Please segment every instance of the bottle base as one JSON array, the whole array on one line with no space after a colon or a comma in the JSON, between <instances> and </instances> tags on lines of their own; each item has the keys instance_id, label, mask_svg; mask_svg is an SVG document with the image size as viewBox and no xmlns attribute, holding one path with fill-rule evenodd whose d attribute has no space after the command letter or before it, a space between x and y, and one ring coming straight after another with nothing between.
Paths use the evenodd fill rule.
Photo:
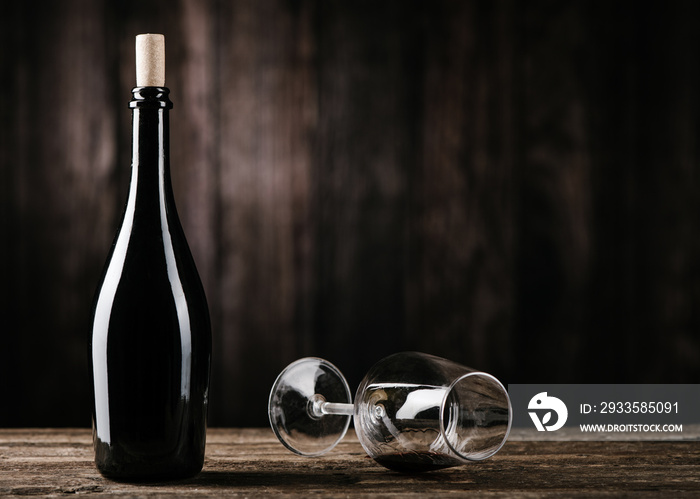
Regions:
<instances>
[{"instance_id":1,"label":"bottle base","mask_svg":"<svg viewBox=\"0 0 700 499\"><path fill-rule=\"evenodd\" d=\"M112 481L124 483L148 483L167 482L184 480L192 478L198 475L202 471L202 466L197 466L178 468L173 467L168 469L147 467L139 467L139 469L127 469L120 467L104 466L96 464L97 469L103 477Z\"/></svg>"}]
</instances>

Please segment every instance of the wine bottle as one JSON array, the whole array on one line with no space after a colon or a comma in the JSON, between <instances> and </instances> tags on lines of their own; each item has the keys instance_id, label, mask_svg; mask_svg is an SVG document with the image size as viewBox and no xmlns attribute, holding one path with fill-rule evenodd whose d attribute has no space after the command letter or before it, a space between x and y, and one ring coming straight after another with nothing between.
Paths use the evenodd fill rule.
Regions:
<instances>
[{"instance_id":1,"label":"wine bottle","mask_svg":"<svg viewBox=\"0 0 700 499\"><path fill-rule=\"evenodd\" d=\"M164 86L164 40L163 35L137 35L136 43L137 81L129 107L133 110L133 149L130 186L122 222L113 244L94 303L92 330L89 346L94 398L93 437L96 466L105 477L127 480L182 478L195 475L201 470L204 458L211 349L211 329L205 294L176 211L171 183L169 160L169 89Z\"/></svg>"}]
</instances>

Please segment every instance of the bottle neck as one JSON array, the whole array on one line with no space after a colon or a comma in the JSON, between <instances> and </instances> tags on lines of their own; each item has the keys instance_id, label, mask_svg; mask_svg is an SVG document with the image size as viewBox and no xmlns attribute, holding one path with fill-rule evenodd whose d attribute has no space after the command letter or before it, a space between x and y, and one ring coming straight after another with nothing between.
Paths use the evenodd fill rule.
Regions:
<instances>
[{"instance_id":1,"label":"bottle neck","mask_svg":"<svg viewBox=\"0 0 700 499\"><path fill-rule=\"evenodd\" d=\"M129 104L133 111L133 136L131 170L131 183L127 205L135 212L140 213L139 218L152 226L159 220L161 225L168 223L166 218L175 213L175 206L170 178L170 126L167 112L174 106L168 97L170 90L164 87L137 87L132 90L133 98Z\"/></svg>"},{"instance_id":2,"label":"bottle neck","mask_svg":"<svg viewBox=\"0 0 700 499\"><path fill-rule=\"evenodd\" d=\"M162 87L137 87L132 90L133 96L130 106L133 110L133 129L132 166L144 166L149 169L161 165L169 170L169 119L168 112L172 107L172 102L168 99L169 89Z\"/></svg>"}]
</instances>

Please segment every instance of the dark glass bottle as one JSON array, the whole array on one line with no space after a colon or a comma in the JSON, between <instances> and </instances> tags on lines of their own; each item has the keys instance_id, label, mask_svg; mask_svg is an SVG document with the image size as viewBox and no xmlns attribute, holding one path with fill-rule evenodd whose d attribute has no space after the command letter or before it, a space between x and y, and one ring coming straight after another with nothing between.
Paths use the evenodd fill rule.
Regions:
<instances>
[{"instance_id":1,"label":"dark glass bottle","mask_svg":"<svg viewBox=\"0 0 700 499\"><path fill-rule=\"evenodd\" d=\"M89 345L94 397L93 434L96 466L107 477L126 480L183 478L197 474L203 466L206 432L206 421L211 348L210 318L203 288L176 212L169 170L169 129L168 112L172 105L166 87L135 87L130 105L133 110L133 155L130 187L122 224L114 242L94 304L92 333Z\"/></svg>"}]
</instances>

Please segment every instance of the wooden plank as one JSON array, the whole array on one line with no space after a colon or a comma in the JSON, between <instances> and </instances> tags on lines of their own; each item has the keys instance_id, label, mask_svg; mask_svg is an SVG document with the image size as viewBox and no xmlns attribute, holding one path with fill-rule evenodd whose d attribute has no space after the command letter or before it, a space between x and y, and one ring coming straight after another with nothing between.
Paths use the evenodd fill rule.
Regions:
<instances>
[{"instance_id":1,"label":"wooden plank","mask_svg":"<svg viewBox=\"0 0 700 499\"><path fill-rule=\"evenodd\" d=\"M89 424L89 401L85 344L93 295L114 231L109 221L115 220L120 207L115 203L113 176L116 164L110 64L113 53L107 40L112 33L89 19L99 19L106 13L102 3L70 1L42 6L40 15L28 4L13 5L10 15L2 18L2 30L10 40L5 49L18 52L3 60L3 94L7 96L2 116L5 155L0 167L6 174L8 197L3 191L3 214L12 224L3 228L1 264L9 274L2 286L12 292L8 300L1 300L0 311L4 318L0 336L12 339L1 347L3 364L8 367L2 379L28 380L43 391L43 395L23 397L23 393L37 394L37 389L24 385L16 393L2 394L20 402L23 413L4 404L0 418L4 424L36 425L48 407L62 407L67 399L73 400L76 413L71 416L65 411L55 411L55 424L66 424L75 417L74 425ZM65 383L66 379L83 381Z\"/></svg>"},{"instance_id":2,"label":"wooden plank","mask_svg":"<svg viewBox=\"0 0 700 499\"><path fill-rule=\"evenodd\" d=\"M292 497L300 497L315 494L327 497L425 496L445 495L462 496L475 493L489 497L607 497L631 493L637 497L692 497L700 493L700 448L696 442L553 442L509 441L497 455L488 460L442 471L416 475L406 475L388 471L366 456L354 435L349 435L328 455L318 458L302 458L287 451L276 439L270 429L209 429L204 471L195 478L178 482L133 485L106 480L94 469L90 431L82 429L2 429L0 436L0 494L14 496L78 493L138 497L175 496L190 497L239 496L270 494Z\"/></svg>"},{"instance_id":3,"label":"wooden plank","mask_svg":"<svg viewBox=\"0 0 700 499\"><path fill-rule=\"evenodd\" d=\"M318 115L312 171L314 176L313 217L315 245L314 277L316 284L312 352L337 363L354 388L373 363L405 346L406 312L405 278L410 248L407 238L409 170L414 161L413 108L413 29L416 23L410 18L416 5L397 2L365 3L359 9L355 4L339 2L317 2L314 14L317 20L314 33L317 57Z\"/></svg>"},{"instance_id":4,"label":"wooden plank","mask_svg":"<svg viewBox=\"0 0 700 499\"><path fill-rule=\"evenodd\" d=\"M435 353L502 376L517 362L517 355L504 345L512 345L516 300L515 292L516 230L519 216L515 213L518 193L517 124L521 91L517 78L516 45L508 42L520 28L516 21L519 14L512 3L440 2L426 11L418 30L421 39L415 56L421 65L414 70L420 91L413 106L417 106L418 159L410 174L410 241L407 291L409 298L407 313L408 342L414 349Z\"/></svg>"},{"instance_id":5,"label":"wooden plank","mask_svg":"<svg viewBox=\"0 0 700 499\"><path fill-rule=\"evenodd\" d=\"M545 379L556 365L558 382L577 379L588 371L587 359L583 353L588 332L596 328L585 321L586 313L595 297L588 295L593 242L591 214L595 200L591 196L591 171L593 167L588 146L596 131L589 128L586 87L579 53L593 35L586 30L590 21L582 2L566 2L539 9L523 9L518 25L521 42L515 50L521 62L516 69L518 92L516 118L518 122L517 164L515 169L517 222L516 237L516 294L514 347L521 352L535 345L547 345L554 353L546 363L537 355L517 355L512 363L536 379Z\"/></svg>"},{"instance_id":6,"label":"wooden plank","mask_svg":"<svg viewBox=\"0 0 700 499\"><path fill-rule=\"evenodd\" d=\"M218 279L220 299L214 306L220 317L221 331L216 332L214 354L213 415L220 420L238 421L240 425L264 425L268 392L279 370L298 356L309 326L308 311L313 296L310 287L310 254L312 250L309 198L312 186L310 173L311 129L316 116L309 40L311 25L307 3L292 4L280 1L268 2L225 2L220 4L218 14L217 102L220 107L218 152L219 162L219 247L221 254Z\"/></svg>"},{"instance_id":7,"label":"wooden plank","mask_svg":"<svg viewBox=\"0 0 700 499\"><path fill-rule=\"evenodd\" d=\"M170 54L171 68L167 75L174 107L171 111L171 138L170 142L172 182L179 216L206 292L211 312L220 309L218 290L216 283L218 275L218 220L216 211L219 203L218 184L219 165L217 156L218 132L218 110L216 72L216 51L215 12L211 2L188 0L179 3L176 8L169 7L174 18L169 25L169 36L166 40L166 52ZM212 317L215 331L220 331L218 316Z\"/></svg>"},{"instance_id":8,"label":"wooden plank","mask_svg":"<svg viewBox=\"0 0 700 499\"><path fill-rule=\"evenodd\" d=\"M150 31L166 34L167 84L173 88L172 169L178 209L208 294L215 331L210 421L223 425L265 425L265 398L274 377L287 362L306 354L326 356L345 372L353 389L372 363L397 350L414 349L440 354L495 374L505 381L690 382L700 375L699 250L700 207L697 140L700 114L697 19L700 3L676 2L639 10L634 3L400 1L340 3L313 0L240 2L213 0L95 2L70 0L35 7L26 2L2 2L0 14L0 311L0 376L3 380L0 425L88 425L90 409L85 347L92 297L126 198L131 144L129 92L134 84L134 34Z\"/></svg>"},{"instance_id":9,"label":"wooden plank","mask_svg":"<svg viewBox=\"0 0 700 499\"><path fill-rule=\"evenodd\" d=\"M691 237L700 223L700 201L696 193L700 183L696 170L698 162L697 134L689 131L698 126L700 102L694 89L700 85L700 72L696 66L685 62L688 55L682 47L700 47L700 35L689 20L700 15L699 5L695 3L675 3L661 11L636 10L634 17L627 15L634 2L619 3L591 7L590 36L605 36L611 42L596 47L584 61L591 136L590 152L593 165L591 186L597 198L591 214L595 228L591 274L590 336L581 360L584 365L594 355L612 368L598 374L604 383L611 378L632 380L631 372L636 372L635 382L679 382L684 379L697 380L700 357L698 330L700 319L694 305L700 299L699 270L695 262L699 244ZM607 345L602 353L600 343Z\"/></svg>"}]
</instances>

